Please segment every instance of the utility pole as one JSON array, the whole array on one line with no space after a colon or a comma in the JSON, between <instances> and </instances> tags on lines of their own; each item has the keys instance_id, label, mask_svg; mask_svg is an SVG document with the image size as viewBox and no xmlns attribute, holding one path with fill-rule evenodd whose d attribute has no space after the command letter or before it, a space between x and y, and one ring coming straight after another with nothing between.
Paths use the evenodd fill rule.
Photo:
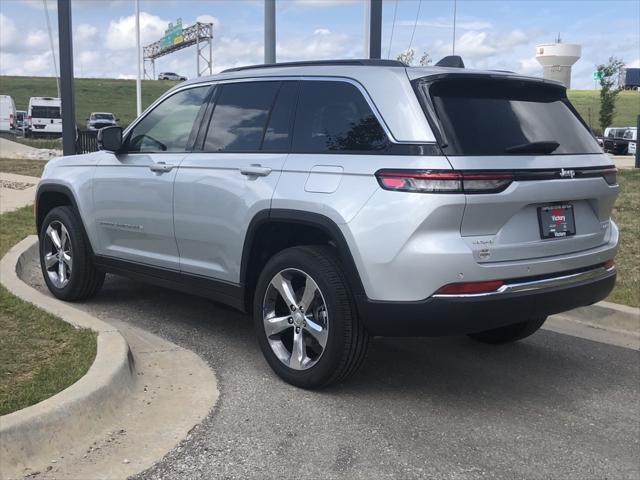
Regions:
<instances>
[{"instance_id":1,"label":"utility pole","mask_svg":"<svg viewBox=\"0 0 640 480\"><path fill-rule=\"evenodd\" d=\"M63 145L63 152L64 156L76 154L76 133L75 114L73 56L72 29L71 0L58 0L59 61L60 59L60 88L62 123Z\"/></svg>"},{"instance_id":2,"label":"utility pole","mask_svg":"<svg viewBox=\"0 0 640 480\"><path fill-rule=\"evenodd\" d=\"M271 64L276 63L276 15L275 0L265 0L264 35L264 64Z\"/></svg>"},{"instance_id":3,"label":"utility pole","mask_svg":"<svg viewBox=\"0 0 640 480\"><path fill-rule=\"evenodd\" d=\"M452 50L452 55L455 55L455 50L456 34L456 30L457 10L457 0L454 0L454 4L453 23L453 29Z\"/></svg>"},{"instance_id":4,"label":"utility pole","mask_svg":"<svg viewBox=\"0 0 640 480\"><path fill-rule=\"evenodd\" d=\"M136 90L136 100L137 116L140 116L142 111L141 90L141 56L140 33L140 13L139 0L135 0L135 19L136 41L137 65Z\"/></svg>"},{"instance_id":5,"label":"utility pole","mask_svg":"<svg viewBox=\"0 0 640 480\"><path fill-rule=\"evenodd\" d=\"M369 58L374 59L381 59L381 44L382 40L381 36L382 30L382 0L369 0L369 6L370 12L369 16L370 20L369 31Z\"/></svg>"}]
</instances>

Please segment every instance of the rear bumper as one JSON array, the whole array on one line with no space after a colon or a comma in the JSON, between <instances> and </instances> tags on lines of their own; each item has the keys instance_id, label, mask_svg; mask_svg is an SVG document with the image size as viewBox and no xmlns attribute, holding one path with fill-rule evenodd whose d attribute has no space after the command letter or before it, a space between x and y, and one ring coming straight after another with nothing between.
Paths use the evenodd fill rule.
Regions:
<instances>
[{"instance_id":1,"label":"rear bumper","mask_svg":"<svg viewBox=\"0 0 640 480\"><path fill-rule=\"evenodd\" d=\"M530 317L551 315L594 303L607 297L614 287L616 275L615 268L606 268L600 266L576 272L566 272L552 276L513 280L506 284L514 286L495 293L468 295L451 295L433 296L420 302L395 302L375 301L362 296L358 298L359 312L368 330L372 335L391 336L430 336L461 335L478 332L520 322Z\"/></svg>"}]
</instances>

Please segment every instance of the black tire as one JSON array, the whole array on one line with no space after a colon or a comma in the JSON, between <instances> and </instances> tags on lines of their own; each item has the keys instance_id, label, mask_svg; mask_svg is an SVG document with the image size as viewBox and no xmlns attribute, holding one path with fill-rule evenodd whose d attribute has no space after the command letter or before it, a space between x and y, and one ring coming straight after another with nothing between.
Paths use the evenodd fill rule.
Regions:
<instances>
[{"instance_id":1,"label":"black tire","mask_svg":"<svg viewBox=\"0 0 640 480\"><path fill-rule=\"evenodd\" d=\"M254 323L261 349L267 361L276 374L289 383L295 386L308 389L322 388L345 379L354 373L363 362L367 352L369 343L369 336L357 314L353 298L341 264L332 248L327 246L300 246L286 249L278 253L267 262L258 280L254 298ZM328 324L326 346L314 365L304 370L296 370L283 363L276 355L269 344L263 318L263 302L270 283L276 274L288 269L296 269L305 273L313 279L320 290L326 309Z\"/></svg>"},{"instance_id":2,"label":"black tire","mask_svg":"<svg viewBox=\"0 0 640 480\"><path fill-rule=\"evenodd\" d=\"M41 270L48 288L56 298L67 301L75 301L89 298L97 294L104 282L105 274L97 270L93 264L90 245L84 231L81 221L72 208L67 206L53 208L46 216L39 233L39 246ZM68 276L68 281L64 286L56 285L54 280L49 276L44 257L56 249L47 234L47 229L53 225L58 226L62 224L67 229L70 246L70 253L72 260L72 267Z\"/></svg>"},{"instance_id":3,"label":"black tire","mask_svg":"<svg viewBox=\"0 0 640 480\"><path fill-rule=\"evenodd\" d=\"M542 317L534 317L523 322L468 335L473 339L483 343L492 344L501 344L513 342L523 339L530 336L540 329L546 320L546 316Z\"/></svg>"}]
</instances>

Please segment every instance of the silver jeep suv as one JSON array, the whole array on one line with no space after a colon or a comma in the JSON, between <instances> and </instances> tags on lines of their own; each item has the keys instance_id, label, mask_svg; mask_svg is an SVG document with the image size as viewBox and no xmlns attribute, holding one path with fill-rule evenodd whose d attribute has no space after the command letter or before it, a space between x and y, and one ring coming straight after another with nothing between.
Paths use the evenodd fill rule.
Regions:
<instances>
[{"instance_id":1,"label":"silver jeep suv","mask_svg":"<svg viewBox=\"0 0 640 480\"><path fill-rule=\"evenodd\" d=\"M261 348L272 369L289 384L316 389L351 375L363 361L371 335L468 335L482 342L503 343L525 338L540 328L547 316L604 299L614 286L618 229L609 217L618 192L615 169L566 97L565 89L557 83L501 72L440 67L410 68L396 61L351 60L270 65L236 69L183 83L165 94L127 128L107 127L99 133L102 151L50 161L37 190L37 220L42 270L49 289L57 298L72 301L96 295L107 273L119 274L211 298L252 314Z\"/></svg>"}]
</instances>

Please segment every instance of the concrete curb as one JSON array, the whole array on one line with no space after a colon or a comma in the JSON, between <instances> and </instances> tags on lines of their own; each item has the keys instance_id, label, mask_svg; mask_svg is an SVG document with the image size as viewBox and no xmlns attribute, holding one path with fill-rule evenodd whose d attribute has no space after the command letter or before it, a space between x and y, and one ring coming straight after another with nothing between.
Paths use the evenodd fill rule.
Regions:
<instances>
[{"instance_id":1,"label":"concrete curb","mask_svg":"<svg viewBox=\"0 0 640 480\"><path fill-rule=\"evenodd\" d=\"M30 407L0 417L0 478L8 478L29 464L47 462L61 454L80 437L90 435L100 430L106 418L116 414L117 407L130 392L135 382L135 368L129 346L119 331L108 324L65 303L60 302L30 287L19 278L27 259L37 254L38 240L36 236L29 236L11 249L0 262L0 281L13 294L79 328L87 328L97 332L97 352L95 360L88 371L80 380L54 396Z\"/></svg>"}]
</instances>

